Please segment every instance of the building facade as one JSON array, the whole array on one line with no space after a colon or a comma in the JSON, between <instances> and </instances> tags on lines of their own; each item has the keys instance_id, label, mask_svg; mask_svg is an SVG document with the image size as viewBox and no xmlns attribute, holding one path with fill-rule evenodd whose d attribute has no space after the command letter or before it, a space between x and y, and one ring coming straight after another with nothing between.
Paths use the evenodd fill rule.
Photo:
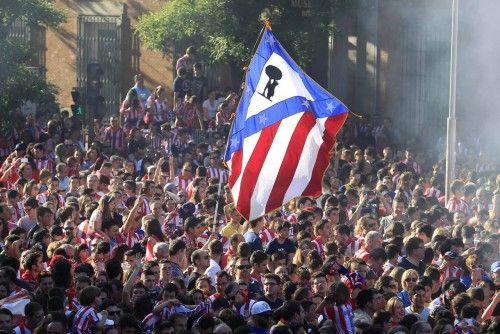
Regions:
<instances>
[{"instance_id":1,"label":"building facade","mask_svg":"<svg viewBox=\"0 0 500 334\"><path fill-rule=\"evenodd\" d=\"M413 0L408 1L388 0L355 0L352 5L334 15L337 30L330 43L329 89L341 99L355 112L375 118L389 118L402 135L402 139L417 138L437 138L445 133L448 107L451 1Z\"/></svg>"},{"instance_id":2,"label":"building facade","mask_svg":"<svg viewBox=\"0 0 500 334\"><path fill-rule=\"evenodd\" d=\"M167 58L160 52L148 50L141 47L140 42L133 30L134 24L141 15L150 11L158 10L162 7L162 2L151 0L98 0L90 1L68 0L56 0L57 7L65 11L67 18L66 22L55 28L47 29L45 39L45 63L40 65L45 68L46 79L56 85L60 91L58 101L61 107L67 107L73 104L71 92L74 87L84 96L89 79L88 75L95 75L95 69L99 67L99 93L104 99L101 105L101 112L107 116L117 113L121 101L133 84L133 76L137 73L141 73L145 80L145 85L151 89L159 85L166 86L170 97L174 71L172 59Z\"/></svg>"}]
</instances>

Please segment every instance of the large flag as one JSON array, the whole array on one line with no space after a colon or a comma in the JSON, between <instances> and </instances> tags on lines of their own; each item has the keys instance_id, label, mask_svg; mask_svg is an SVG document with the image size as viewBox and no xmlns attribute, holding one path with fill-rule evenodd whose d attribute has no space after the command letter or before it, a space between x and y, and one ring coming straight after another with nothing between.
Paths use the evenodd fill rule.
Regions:
<instances>
[{"instance_id":1,"label":"large flag","mask_svg":"<svg viewBox=\"0 0 500 334\"><path fill-rule=\"evenodd\" d=\"M342 103L307 76L291 58L277 40L267 25L247 71L244 89L229 136L225 159L230 172L228 181L237 210L248 220L253 220L281 206L297 196L320 196L322 178L330 159L330 152L333 147L336 135L346 118L348 110Z\"/></svg>"},{"instance_id":2,"label":"large flag","mask_svg":"<svg viewBox=\"0 0 500 334\"><path fill-rule=\"evenodd\" d=\"M0 308L5 308L9 310L13 313L13 323L18 324L24 321L25 314L24 311L25 306L30 302L30 294L25 290L21 290L21 291L0 300Z\"/></svg>"}]
</instances>

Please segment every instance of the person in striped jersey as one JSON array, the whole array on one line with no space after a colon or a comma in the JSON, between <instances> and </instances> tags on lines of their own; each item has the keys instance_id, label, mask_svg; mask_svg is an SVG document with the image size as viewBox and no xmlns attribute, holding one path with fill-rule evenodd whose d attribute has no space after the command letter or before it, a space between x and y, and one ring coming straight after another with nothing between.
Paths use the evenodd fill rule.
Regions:
<instances>
[{"instance_id":1,"label":"person in striped jersey","mask_svg":"<svg viewBox=\"0 0 500 334\"><path fill-rule=\"evenodd\" d=\"M324 319L332 320L338 334L352 334L356 333L355 328L353 310L349 301L350 295L349 288L342 282L338 281L331 285L329 293L317 308L317 313L321 314Z\"/></svg>"},{"instance_id":2,"label":"person in striped jersey","mask_svg":"<svg viewBox=\"0 0 500 334\"><path fill-rule=\"evenodd\" d=\"M101 312L101 318L97 313L96 309L101 305L101 290L94 286L90 286L83 289L80 294L80 302L82 306L77 312L74 317L72 329L72 334L91 334L103 329L107 319L107 311L105 310Z\"/></svg>"}]
</instances>

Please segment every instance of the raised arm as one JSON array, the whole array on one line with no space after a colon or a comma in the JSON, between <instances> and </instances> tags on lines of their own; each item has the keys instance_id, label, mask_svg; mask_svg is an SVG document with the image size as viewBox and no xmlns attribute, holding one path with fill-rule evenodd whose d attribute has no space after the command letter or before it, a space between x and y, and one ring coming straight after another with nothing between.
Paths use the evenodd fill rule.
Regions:
<instances>
[{"instance_id":1,"label":"raised arm","mask_svg":"<svg viewBox=\"0 0 500 334\"><path fill-rule=\"evenodd\" d=\"M125 220L125 221L122 228L124 233L128 233L133 231L135 219L137 218L138 214L138 212L144 200L144 196L140 195L136 200L132 209Z\"/></svg>"}]
</instances>

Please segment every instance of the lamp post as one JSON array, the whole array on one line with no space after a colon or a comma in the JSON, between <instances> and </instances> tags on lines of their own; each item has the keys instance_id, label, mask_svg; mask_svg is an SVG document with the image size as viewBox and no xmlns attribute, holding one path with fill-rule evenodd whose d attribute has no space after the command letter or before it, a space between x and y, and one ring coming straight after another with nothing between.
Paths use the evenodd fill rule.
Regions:
<instances>
[{"instance_id":1,"label":"lamp post","mask_svg":"<svg viewBox=\"0 0 500 334\"><path fill-rule=\"evenodd\" d=\"M449 103L449 114L447 120L447 139L446 156L445 197L447 202L450 197L450 191L449 187L451 182L455 179L456 145L456 71L457 67L458 17L459 0L452 0L452 16L451 29L450 62L450 80Z\"/></svg>"}]
</instances>

